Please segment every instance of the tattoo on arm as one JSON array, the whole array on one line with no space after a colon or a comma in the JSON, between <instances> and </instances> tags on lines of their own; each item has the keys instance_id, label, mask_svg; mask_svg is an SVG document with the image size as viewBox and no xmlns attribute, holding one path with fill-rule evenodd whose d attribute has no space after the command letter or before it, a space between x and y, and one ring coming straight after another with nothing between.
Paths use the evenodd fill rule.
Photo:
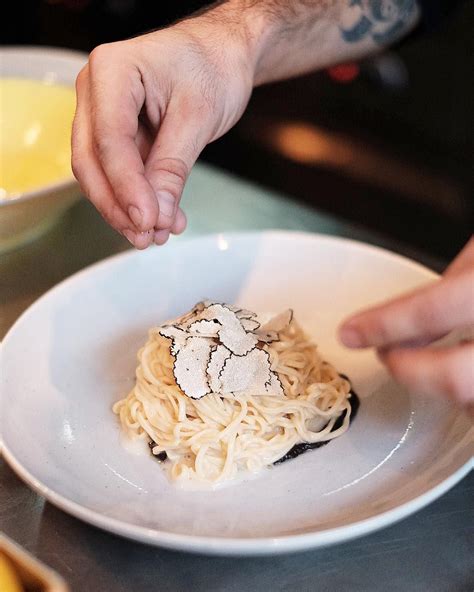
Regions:
<instances>
[{"instance_id":1,"label":"tattoo on arm","mask_svg":"<svg viewBox=\"0 0 474 592\"><path fill-rule=\"evenodd\" d=\"M342 38L348 43L355 43L370 37L376 44L385 45L398 39L415 21L418 15L418 5L416 0L347 0L349 9L353 14L354 20L352 24L346 27L341 27Z\"/></svg>"}]
</instances>

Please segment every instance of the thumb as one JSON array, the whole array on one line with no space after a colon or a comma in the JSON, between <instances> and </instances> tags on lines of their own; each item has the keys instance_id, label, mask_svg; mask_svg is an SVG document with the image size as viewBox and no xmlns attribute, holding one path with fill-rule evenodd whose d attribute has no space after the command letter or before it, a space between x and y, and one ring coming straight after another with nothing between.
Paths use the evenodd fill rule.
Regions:
<instances>
[{"instance_id":1,"label":"thumb","mask_svg":"<svg viewBox=\"0 0 474 592\"><path fill-rule=\"evenodd\" d=\"M156 226L156 230L169 230L173 227L184 187L191 169L207 142L198 140L202 133L197 124L187 121L181 116L167 114L162 123L155 141L148 156L145 166L145 174L155 193L159 208L159 213Z\"/></svg>"}]
</instances>

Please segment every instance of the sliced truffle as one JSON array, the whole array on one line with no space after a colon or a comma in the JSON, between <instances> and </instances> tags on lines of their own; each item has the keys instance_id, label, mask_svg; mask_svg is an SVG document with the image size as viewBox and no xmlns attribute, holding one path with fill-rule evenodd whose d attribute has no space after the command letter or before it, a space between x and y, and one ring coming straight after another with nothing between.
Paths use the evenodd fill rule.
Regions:
<instances>
[{"instance_id":1,"label":"sliced truffle","mask_svg":"<svg viewBox=\"0 0 474 592\"><path fill-rule=\"evenodd\" d=\"M283 396L284 392L283 387L281 381L276 372L270 371L271 376L270 381L266 386L266 393L274 395Z\"/></svg>"},{"instance_id":2,"label":"sliced truffle","mask_svg":"<svg viewBox=\"0 0 474 592\"><path fill-rule=\"evenodd\" d=\"M222 393L237 393L242 391L265 394L266 392L267 384L271 382L271 375L269 357L268 353L261 349L255 348L244 356L238 356L232 355L226 360L219 377L222 387Z\"/></svg>"},{"instance_id":3,"label":"sliced truffle","mask_svg":"<svg viewBox=\"0 0 474 592\"><path fill-rule=\"evenodd\" d=\"M211 352L209 362L206 370L211 391L215 393L219 393L222 392L222 387L219 375L223 367L225 362L232 354L224 345L217 345Z\"/></svg>"},{"instance_id":4,"label":"sliced truffle","mask_svg":"<svg viewBox=\"0 0 474 592\"><path fill-rule=\"evenodd\" d=\"M207 320L201 319L194 322L187 327L187 332L191 334L196 334L200 336L207 337L217 337L219 333L221 327L221 323L217 319L211 320Z\"/></svg>"},{"instance_id":5,"label":"sliced truffle","mask_svg":"<svg viewBox=\"0 0 474 592\"><path fill-rule=\"evenodd\" d=\"M198 320L217 320L220 324L218 335L221 342L233 353L237 355L245 355L256 346L258 339L254 334L246 331L240 321L232 311L225 306L220 304L212 304L199 313Z\"/></svg>"},{"instance_id":6,"label":"sliced truffle","mask_svg":"<svg viewBox=\"0 0 474 592\"><path fill-rule=\"evenodd\" d=\"M194 399L199 399L211 392L208 377L206 371L209 362L211 350L213 346L212 340L200 337L188 337L185 345L181 347L177 353L173 371L177 384L185 394Z\"/></svg>"},{"instance_id":7,"label":"sliced truffle","mask_svg":"<svg viewBox=\"0 0 474 592\"><path fill-rule=\"evenodd\" d=\"M170 350L173 355L176 355L179 350L185 345L188 338L188 334L182 329L178 326L172 325L165 325L160 327L158 331L159 334L164 337L172 340Z\"/></svg>"},{"instance_id":8,"label":"sliced truffle","mask_svg":"<svg viewBox=\"0 0 474 592\"><path fill-rule=\"evenodd\" d=\"M293 318L293 309L288 309L273 317L267 322L262 325L259 330L262 333L271 331L277 333L284 330L288 328Z\"/></svg>"},{"instance_id":9,"label":"sliced truffle","mask_svg":"<svg viewBox=\"0 0 474 592\"><path fill-rule=\"evenodd\" d=\"M241 319L252 319L256 317L257 316L254 312L241 308L232 305L226 304L225 306L230 310L235 313L238 318Z\"/></svg>"},{"instance_id":10,"label":"sliced truffle","mask_svg":"<svg viewBox=\"0 0 474 592\"><path fill-rule=\"evenodd\" d=\"M170 350L175 358L173 371L177 384L185 394L194 399L198 399L210 393L233 393L248 392L254 394L283 394L282 385L277 374L271 370L269 353L256 346L260 343L269 343L279 339L278 332L288 327L292 318L292 311L289 310L275 316L261 326L255 313L234 306L208 301L204 301L196 304L190 312L175 321L158 328L159 334L171 340Z\"/></svg>"},{"instance_id":11,"label":"sliced truffle","mask_svg":"<svg viewBox=\"0 0 474 592\"><path fill-rule=\"evenodd\" d=\"M240 322L244 329L249 332L252 332L260 328L260 323L254 319L244 318L239 318Z\"/></svg>"}]
</instances>

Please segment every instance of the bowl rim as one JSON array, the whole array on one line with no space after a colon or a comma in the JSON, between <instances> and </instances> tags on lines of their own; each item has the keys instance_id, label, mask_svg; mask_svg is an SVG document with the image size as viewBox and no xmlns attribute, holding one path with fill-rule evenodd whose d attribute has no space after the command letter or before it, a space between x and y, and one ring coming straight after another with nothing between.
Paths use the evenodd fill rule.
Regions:
<instances>
[{"instance_id":1,"label":"bowl rim","mask_svg":"<svg viewBox=\"0 0 474 592\"><path fill-rule=\"evenodd\" d=\"M41 45L30 45L8 44L0 47L0 58L5 54L22 54L22 56L28 54L38 56L44 54L42 57L61 57L68 58L71 60L86 60L89 54L84 51L57 46Z\"/></svg>"},{"instance_id":2,"label":"bowl rim","mask_svg":"<svg viewBox=\"0 0 474 592\"><path fill-rule=\"evenodd\" d=\"M10 56L17 55L23 58L30 56L34 56L41 57L45 59L52 58L62 58L78 64L80 62L84 65L87 63L88 53L77 50L65 48L48 46L28 45L7 45L0 48L0 60ZM12 207L16 204L25 202L43 197L49 194L77 187L79 190L79 185L73 174L71 174L57 181L40 186L32 190L22 192L4 199L0 199L0 208L5 208ZM22 75L21 78L27 78Z\"/></svg>"}]
</instances>

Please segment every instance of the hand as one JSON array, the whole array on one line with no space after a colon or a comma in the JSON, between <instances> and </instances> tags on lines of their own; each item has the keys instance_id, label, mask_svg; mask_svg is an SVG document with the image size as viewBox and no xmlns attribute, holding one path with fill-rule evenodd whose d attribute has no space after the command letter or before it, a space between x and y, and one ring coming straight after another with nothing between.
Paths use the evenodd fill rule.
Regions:
<instances>
[{"instance_id":1,"label":"hand","mask_svg":"<svg viewBox=\"0 0 474 592\"><path fill-rule=\"evenodd\" d=\"M341 340L346 346L358 348L375 347L381 360L397 380L411 390L430 395L448 396L460 404L473 408L474 402L474 341L470 341L436 347L428 347L429 344L455 330L474 327L474 237L467 245L446 271L441 280L401 297L357 314L345 322L340 329Z\"/></svg>"},{"instance_id":2,"label":"hand","mask_svg":"<svg viewBox=\"0 0 474 592\"><path fill-rule=\"evenodd\" d=\"M286 78L364 56L402 36L416 24L420 12L415 1L381 16L348 0L325 2L266 0L227 0L216 2L198 16L186 19L169 28L125 41L100 46L92 52L87 66L81 71L76 83L78 104L73 127L72 148L72 166L84 192L110 224L125 235L137 248L146 248L152 241L162 245L172 233L181 233L187 222L178 205L184 184L192 166L205 145L221 136L238 120L247 104L253 85ZM365 26L345 30L345 25L354 20L354 10Z\"/></svg>"},{"instance_id":3,"label":"hand","mask_svg":"<svg viewBox=\"0 0 474 592\"><path fill-rule=\"evenodd\" d=\"M123 234L138 248L145 248L153 242L163 245L171 233L179 234L186 227L186 219L179 206L182 191L191 168L204 146L222 135L238 120L247 104L253 84L253 73L245 42L227 23L211 23L208 16L183 21L172 27L125 41L98 46L91 54L88 62L77 78L77 108L73 126L72 147L72 168L85 194L109 224Z\"/></svg>"}]
</instances>

